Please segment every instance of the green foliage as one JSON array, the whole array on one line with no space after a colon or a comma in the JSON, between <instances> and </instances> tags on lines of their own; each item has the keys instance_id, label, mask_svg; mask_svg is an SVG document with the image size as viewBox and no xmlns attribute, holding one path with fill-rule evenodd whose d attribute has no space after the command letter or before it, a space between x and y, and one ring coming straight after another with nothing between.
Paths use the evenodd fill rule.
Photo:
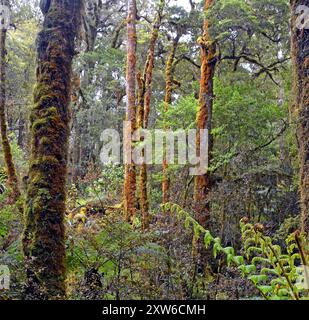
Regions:
<instances>
[{"instance_id":1,"label":"green foliage","mask_svg":"<svg viewBox=\"0 0 309 320\"><path fill-rule=\"evenodd\" d=\"M2 194L0 194L0 265L7 265L9 268L12 276L10 290L5 292L1 291L0 296L4 293L7 298L14 299L20 299L21 292L21 288L24 282L24 265L23 256L21 248L21 244L20 235L22 231L22 226L19 208L21 204L19 201L13 205L7 204L8 195L8 191L6 191Z\"/></svg>"},{"instance_id":2,"label":"green foliage","mask_svg":"<svg viewBox=\"0 0 309 320\"><path fill-rule=\"evenodd\" d=\"M103 168L99 177L90 183L88 180L89 185L86 189L86 193L89 198L98 200L101 199L117 199L123 190L121 189L123 178L123 166L107 165L103 167Z\"/></svg>"},{"instance_id":3,"label":"green foliage","mask_svg":"<svg viewBox=\"0 0 309 320\"><path fill-rule=\"evenodd\" d=\"M162 198L162 166L148 168L148 181L151 216L154 222L148 235L140 232L141 219L137 214L132 227L120 220L123 182L123 166L101 166L99 158L101 132L106 128L114 128L121 131L125 110L125 67L126 9L125 2L117 0L98 13L100 25L90 24L96 40L92 51L84 52L84 43L77 42L74 70L71 155L69 166L74 168L74 185L69 186L67 206L69 212L67 216L68 284L70 297L92 298L80 289L84 287L93 288L86 280L88 271L94 268L101 278L102 286L95 298L113 299L124 298L160 298L175 285L174 291L185 295L179 298L206 297L206 284L212 276L208 272L205 279L199 274L190 273L193 268L190 246L197 246L198 238L220 261L223 257L232 271L238 269L243 278L249 279L266 299L284 299L293 297L294 290L301 299L305 297L298 245L292 240L288 245L283 240L299 227L298 209L298 150L295 138L296 123L290 123L283 135L275 136L288 121L291 84L292 80L289 59L289 9L287 0L216 0L207 16L220 58L216 68L212 125L214 144L209 171L215 182L209 196L213 234L222 234L222 239L217 238L198 224L194 218L176 205L172 206L179 223L174 223L162 216L159 206ZM195 9L191 13L178 4L167 4L155 53L155 66L153 74L151 110L149 125L151 129L167 127L174 131L195 128L196 110L198 103L200 68L200 48L196 41L200 34L204 17L202 1L195 1ZM31 1L21 0L12 2L14 27L8 30L6 81L10 141L19 178L25 176L28 151L28 119L35 79L35 40L41 15ZM13 265L14 274L23 269L19 238L22 220L17 214L16 207L7 204L6 175L0 174L0 212L0 262ZM143 1L138 3L139 15L138 26L137 69L142 72L150 38L151 22L156 12L157 1ZM188 167L170 165L168 171L171 183L171 201L186 205L192 196L194 183L188 175ZM182 33L173 67L173 83L172 102L167 113L164 111L165 77L165 65L172 38L178 32ZM271 221L272 231L280 226L271 239L247 227L242 234L242 251L236 250L240 244L239 221L245 211L253 220ZM92 176L87 174L90 161L99 172ZM220 297L230 297L226 285ZM48 141L40 138L39 142L43 147ZM224 247L223 243L232 243L236 247ZM286 274L296 289L291 289ZM42 183L37 175L36 184ZM0 156L0 167L4 164Z\"/></svg>"},{"instance_id":4,"label":"green foliage","mask_svg":"<svg viewBox=\"0 0 309 320\"><path fill-rule=\"evenodd\" d=\"M298 272L298 267L302 262L306 265L308 261L301 261L300 251L304 250L297 241L296 236L304 243L305 238L294 233L289 236L286 241L286 249L287 253L284 253L280 246L273 244L273 240L269 237L263 234L263 225L257 225L253 226L244 219L241 222L242 238L248 261L258 267L259 273L251 275L249 277L261 292L266 299L275 299L279 297L285 297L298 300L307 297L307 291L305 286L298 286L297 284L305 282L304 275ZM271 285L272 290L269 289L269 286L265 287L260 286L261 283L266 281Z\"/></svg>"},{"instance_id":5,"label":"green foliage","mask_svg":"<svg viewBox=\"0 0 309 320\"><path fill-rule=\"evenodd\" d=\"M213 36L223 49L223 55L233 57L242 57L247 63L252 63L253 69L260 69L261 65L272 58L276 62L277 43L278 39L285 46L281 47L283 56L289 52L288 43L288 36L284 31L288 26L288 20L289 10L288 1L284 0L269 1L265 0L252 0L248 1L240 0L218 0L213 5L207 16L210 21ZM251 62L256 59L257 64ZM249 60L245 59L249 56ZM267 45L267 50L264 49Z\"/></svg>"},{"instance_id":6,"label":"green foliage","mask_svg":"<svg viewBox=\"0 0 309 320\"><path fill-rule=\"evenodd\" d=\"M180 129L185 130L190 129L194 129L195 127L196 111L198 106L198 102L192 93L191 95L188 96L180 97L174 104L169 106L169 108L167 112L164 111L165 106L164 103L159 104L158 109L160 116L157 127L160 128L164 128L164 126L174 131L176 131Z\"/></svg>"},{"instance_id":7,"label":"green foliage","mask_svg":"<svg viewBox=\"0 0 309 320\"><path fill-rule=\"evenodd\" d=\"M214 123L214 129L218 138L220 138L222 142L228 140L231 144L231 151L239 151L241 146L241 148L252 149L268 141L276 129L277 125L285 114L285 109L279 106L275 94L270 87L266 91L266 84L262 84L258 80L254 81L248 79L246 73L240 72L233 75L233 78L229 78L221 79L217 78L215 82L216 99L214 105L214 112L215 116ZM234 80L237 76L237 82ZM221 126L224 122L224 127ZM259 128L257 132L256 128Z\"/></svg>"},{"instance_id":8,"label":"green foliage","mask_svg":"<svg viewBox=\"0 0 309 320\"><path fill-rule=\"evenodd\" d=\"M72 298L87 299L90 297L98 299L141 299L141 294L144 298L156 294L151 285L146 282L143 276L146 272L151 278L154 271L159 269L153 267L159 264L166 264L167 257L165 249L156 243L154 235L141 233L139 228L132 229L132 225L123 221L119 211L114 211L107 214L100 218L94 218L88 217L87 223L80 222L78 225L68 225L67 256L67 260L69 272L68 279L69 293ZM101 285L91 290L89 288L89 283L85 286L85 279L86 275L89 270L96 270L100 278Z\"/></svg>"},{"instance_id":9,"label":"green foliage","mask_svg":"<svg viewBox=\"0 0 309 320\"><path fill-rule=\"evenodd\" d=\"M9 135L10 143L11 148L14 160L14 162L16 166L16 170L22 174L25 170L26 167L25 154L21 147L18 144L15 134L14 135L13 133ZM4 166L4 164L3 153L0 153L0 165ZM1 180L0 182L1 184Z\"/></svg>"},{"instance_id":10,"label":"green foliage","mask_svg":"<svg viewBox=\"0 0 309 320\"><path fill-rule=\"evenodd\" d=\"M281 247L274 244L271 238L263 234L263 226L259 224L255 225L249 224L246 218L242 219L240 223L242 234L242 239L244 246L244 256L235 256L234 247L222 247L220 238L214 238L209 231L200 226L197 221L192 218L190 214L177 205L168 203L162 206L164 211L168 210L170 213L178 215L179 219L183 220L186 229L192 228L196 237L196 230L200 230L198 234L204 234L204 243L206 248L212 245L214 257L216 258L220 253L226 256L227 264L229 266L233 264L237 266L242 276L251 281L265 299L292 299L296 300L308 298L308 290L305 284L307 280L305 270L300 268L301 264L308 266L308 255L305 250L305 237L297 233L292 234L286 239L287 253L283 253ZM302 261L301 252L302 251L306 261Z\"/></svg>"},{"instance_id":11,"label":"green foliage","mask_svg":"<svg viewBox=\"0 0 309 320\"><path fill-rule=\"evenodd\" d=\"M289 217L285 219L276 232L274 236L274 240L277 242L282 241L282 239L286 239L289 235L292 232L300 228L300 224L299 217L297 216L293 217Z\"/></svg>"}]
</instances>

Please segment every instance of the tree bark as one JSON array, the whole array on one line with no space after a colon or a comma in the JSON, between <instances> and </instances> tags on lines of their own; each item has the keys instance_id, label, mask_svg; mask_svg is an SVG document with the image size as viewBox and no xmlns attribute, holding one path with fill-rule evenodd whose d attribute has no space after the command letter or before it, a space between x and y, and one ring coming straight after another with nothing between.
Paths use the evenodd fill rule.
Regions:
<instances>
[{"instance_id":1,"label":"tree bark","mask_svg":"<svg viewBox=\"0 0 309 320\"><path fill-rule=\"evenodd\" d=\"M66 186L68 154L70 110L72 61L75 53L74 46L81 20L82 0L52 0L49 8L45 14L43 28L37 38L37 83L34 92L34 105L31 111L31 151L25 209L25 228L23 238L23 248L27 273L27 282L24 295L26 299L59 299L65 296L65 235L64 220L66 196Z\"/></svg>"},{"instance_id":2,"label":"tree bark","mask_svg":"<svg viewBox=\"0 0 309 320\"><path fill-rule=\"evenodd\" d=\"M200 157L200 145L202 138L199 130L208 129L208 134L207 138L208 144L208 161L210 161L210 157L212 150L212 144L211 127L213 103L213 81L215 73L216 59L216 45L212 42L209 30L210 28L209 21L205 18L203 30L203 36L199 38L198 42L201 47L201 77L200 82L199 105L197 116L197 156ZM210 207L207 197L211 189L211 184L210 173L196 176L195 180L194 203L195 209L198 214L198 218L199 222L202 226L206 227L209 219ZM207 12L213 4L215 0L205 0L204 10Z\"/></svg>"},{"instance_id":3,"label":"tree bark","mask_svg":"<svg viewBox=\"0 0 309 320\"><path fill-rule=\"evenodd\" d=\"M147 221L148 207L147 182L147 173L146 164L140 164L139 181L138 185L139 189L139 200L140 208L142 215L142 227L144 231L147 227L148 223ZM144 107L145 95L145 79L139 71L137 74L137 82L138 86L137 95L137 129L144 129L144 117L145 111ZM141 142L143 139L141 136ZM145 154L143 151L143 157Z\"/></svg>"},{"instance_id":4,"label":"tree bark","mask_svg":"<svg viewBox=\"0 0 309 320\"><path fill-rule=\"evenodd\" d=\"M165 73L166 82L165 87L164 112L167 113L169 109L169 107L172 102L173 80L173 65L178 45L181 35L179 32L173 41L172 46L167 59ZM166 157L166 147L164 147L163 154L163 169L162 192L162 204L169 202L170 198L169 190L170 188L170 178L168 172L168 165ZM167 130L166 126L164 129Z\"/></svg>"},{"instance_id":5,"label":"tree bark","mask_svg":"<svg viewBox=\"0 0 309 320\"><path fill-rule=\"evenodd\" d=\"M300 188L301 210L301 226L302 232L309 234L309 30L302 25L299 16L302 12L297 12L297 8L301 5L309 7L309 0L291 0L292 26L292 52L294 81L294 90L293 90L295 99L294 104L294 111L296 115L298 124L297 129L297 134L299 150L300 170Z\"/></svg>"},{"instance_id":6,"label":"tree bark","mask_svg":"<svg viewBox=\"0 0 309 320\"><path fill-rule=\"evenodd\" d=\"M6 101L6 44L7 28L0 29L0 119L1 139L5 165L8 178L7 183L11 193L10 197L13 202L17 200L20 195L19 186L12 154L11 148L8 137L7 123L5 107ZM8 1L0 1L1 5L9 6Z\"/></svg>"},{"instance_id":7,"label":"tree bark","mask_svg":"<svg viewBox=\"0 0 309 320\"><path fill-rule=\"evenodd\" d=\"M130 124L125 136L125 156L127 161L131 158L132 152L132 142L130 136L135 131L136 125L136 97L135 93L136 85L136 53L137 45L136 22L137 13L136 2L135 0L128 0L127 34L127 68L126 77L127 81L126 88L127 102L126 119ZM131 222L135 216L136 210L136 168L133 162L129 163L125 163L125 170L124 193L124 214L127 221Z\"/></svg>"},{"instance_id":8,"label":"tree bark","mask_svg":"<svg viewBox=\"0 0 309 320\"><path fill-rule=\"evenodd\" d=\"M140 91L139 97L138 120L138 128L142 128L147 129L148 127L149 118L151 102L153 73L155 58L155 49L160 29L163 11L165 4L165 0L161 0L159 6L158 12L154 23L149 46L147 58L145 65L143 79L138 80ZM150 221L149 220L149 204L147 186L147 168L145 163L141 165L140 172L139 186L140 192L140 205L143 219L142 220L143 231L144 230L148 229Z\"/></svg>"}]
</instances>

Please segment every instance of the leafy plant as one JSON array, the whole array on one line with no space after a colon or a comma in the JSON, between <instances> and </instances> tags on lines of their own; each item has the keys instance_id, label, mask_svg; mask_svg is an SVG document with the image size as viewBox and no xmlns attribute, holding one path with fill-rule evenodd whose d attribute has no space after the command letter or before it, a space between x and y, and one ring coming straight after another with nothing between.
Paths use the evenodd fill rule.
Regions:
<instances>
[{"instance_id":1,"label":"leafy plant","mask_svg":"<svg viewBox=\"0 0 309 320\"><path fill-rule=\"evenodd\" d=\"M274 244L271 237L264 235L264 227L260 224L252 225L247 218L243 218L240 222L243 246L243 255L236 255L234 248L230 247L223 247L221 243L221 239L213 237L209 231L204 228L188 213L176 204L168 203L162 206L164 211L168 211L172 214L176 214L179 221L183 221L186 229L192 228L194 235L194 239L204 236L204 244L206 248L212 247L214 257L216 258L220 253L226 255L227 265L229 266L233 265L237 266L243 277L251 281L265 299L270 300L277 300L292 299L297 300L304 299L308 299L308 257L306 239L299 231L292 233L286 240L286 252L278 245Z\"/></svg>"}]
</instances>

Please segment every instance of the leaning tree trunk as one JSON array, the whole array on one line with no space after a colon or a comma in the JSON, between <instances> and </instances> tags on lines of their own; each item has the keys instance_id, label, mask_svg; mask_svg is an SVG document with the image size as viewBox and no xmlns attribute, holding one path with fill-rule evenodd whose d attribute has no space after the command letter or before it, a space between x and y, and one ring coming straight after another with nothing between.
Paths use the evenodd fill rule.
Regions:
<instances>
[{"instance_id":1,"label":"leaning tree trunk","mask_svg":"<svg viewBox=\"0 0 309 320\"><path fill-rule=\"evenodd\" d=\"M7 26L3 26L3 27L0 31L0 119L1 139L5 165L8 178L8 186L10 190L11 194L11 198L14 203L16 201L20 194L17 177L14 164L10 145L8 137L7 123L5 110L6 96L6 74L5 70L6 66L6 44ZM8 1L0 1L0 4L9 7Z\"/></svg>"},{"instance_id":2,"label":"leaning tree trunk","mask_svg":"<svg viewBox=\"0 0 309 320\"><path fill-rule=\"evenodd\" d=\"M300 5L309 7L309 0L291 0L292 22L292 53L294 73L294 93L295 97L294 108L297 118L298 127L297 128L297 133L299 149L300 167L300 185L301 207L301 221L302 231L309 234L309 37L308 20L304 16L304 20L297 14L302 14ZM307 23L306 27L303 23Z\"/></svg>"},{"instance_id":3,"label":"leaning tree trunk","mask_svg":"<svg viewBox=\"0 0 309 320\"><path fill-rule=\"evenodd\" d=\"M125 136L125 170L124 193L124 212L126 220L130 222L134 218L136 210L136 168L134 164L131 160L132 152L131 153L132 143L131 136L135 130L136 126L136 106L135 102L136 96L135 97L136 81L136 53L137 45L136 22L137 13L136 2L135 0L128 0L127 34L127 68L126 77L127 81L126 88L127 102L126 119L130 124L126 131Z\"/></svg>"},{"instance_id":4,"label":"leaning tree trunk","mask_svg":"<svg viewBox=\"0 0 309 320\"><path fill-rule=\"evenodd\" d=\"M40 299L57 299L65 296L65 239L64 220L66 196L66 188L70 111L72 60L75 52L74 45L81 19L82 0L51 0L50 6L42 8L44 15L44 22L42 31L38 34L37 45L37 82L34 94L34 105L31 112L31 130L32 138L26 201L25 208L25 228L23 238L23 245L27 274L27 283L25 291L25 298Z\"/></svg>"},{"instance_id":5,"label":"leaning tree trunk","mask_svg":"<svg viewBox=\"0 0 309 320\"><path fill-rule=\"evenodd\" d=\"M210 156L212 149L212 144L211 127L213 103L213 83L215 72L216 60L216 47L211 38L209 31L209 21L205 18L203 32L204 30L203 36L199 38L198 42L201 47L201 77L200 82L199 105L197 116L197 156L200 156L200 146L203 139L200 134L200 130L208 129L208 134L207 138L208 144L208 161L210 160ZM207 198L211 189L211 181L209 172L204 174L196 176L195 180L194 203L195 209L198 214L199 223L206 228L209 218L210 206ZM206 13L208 11L214 2L214 0L205 0L205 4L204 8Z\"/></svg>"}]
</instances>

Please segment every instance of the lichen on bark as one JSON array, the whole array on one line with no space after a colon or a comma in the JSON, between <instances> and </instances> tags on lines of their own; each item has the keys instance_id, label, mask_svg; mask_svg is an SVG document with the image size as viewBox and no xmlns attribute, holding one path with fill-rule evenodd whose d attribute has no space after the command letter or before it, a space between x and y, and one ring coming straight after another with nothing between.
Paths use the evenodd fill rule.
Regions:
<instances>
[{"instance_id":1,"label":"lichen on bark","mask_svg":"<svg viewBox=\"0 0 309 320\"><path fill-rule=\"evenodd\" d=\"M138 78L138 84L139 89L138 100L138 108L137 127L147 129L148 127L151 103L152 88L153 72L155 60L155 49L159 33L160 25L161 27L162 16L165 4L165 0L160 0L159 6L157 14L153 25L147 57L144 69L143 76L139 75ZM150 221L149 212L149 204L147 184L148 175L147 172L147 167L145 163L140 166L139 183L140 203L140 207L142 215L142 226L143 230L148 229Z\"/></svg>"},{"instance_id":2,"label":"lichen on bark","mask_svg":"<svg viewBox=\"0 0 309 320\"><path fill-rule=\"evenodd\" d=\"M210 160L212 149L212 141L211 130L212 114L214 93L213 92L213 85L216 63L216 47L211 38L209 21L205 17L203 29L203 36L198 39L198 43L201 48L201 73L200 84L199 103L196 122L197 124L197 137L196 141L197 147L197 156L200 157L200 146L202 139L200 135L200 130L208 129L208 134L207 138L208 144L208 162ZM206 228L209 219L210 206L207 198L211 189L211 178L209 172L205 174L196 176L195 180L194 203L195 210L198 214L199 223ZM204 7L205 12L207 12L213 4L215 0L205 0Z\"/></svg>"},{"instance_id":3,"label":"lichen on bark","mask_svg":"<svg viewBox=\"0 0 309 320\"><path fill-rule=\"evenodd\" d=\"M136 97L135 93L136 85L136 55L137 45L136 22L137 13L136 2L135 0L128 0L127 34L127 65L126 76L127 82L126 86L127 104L126 119L130 124L129 132L124 135L130 140L125 142L125 156L127 160L131 158L132 147L132 143L129 137L136 130ZM133 221L136 211L136 167L133 162L129 163L126 163L125 168L124 195L124 211L125 219L129 222Z\"/></svg>"},{"instance_id":4,"label":"lichen on bark","mask_svg":"<svg viewBox=\"0 0 309 320\"><path fill-rule=\"evenodd\" d=\"M174 80L173 67L178 46L181 35L181 33L178 33L172 43L171 49L170 49L166 64L165 71L165 90L164 107L164 111L166 115L172 102L173 80ZM168 164L166 154L166 145L164 145L163 156L163 165L162 194L162 203L164 204L169 202L170 196L170 177L168 171ZM164 130L168 129L165 122L164 124Z\"/></svg>"}]
</instances>

